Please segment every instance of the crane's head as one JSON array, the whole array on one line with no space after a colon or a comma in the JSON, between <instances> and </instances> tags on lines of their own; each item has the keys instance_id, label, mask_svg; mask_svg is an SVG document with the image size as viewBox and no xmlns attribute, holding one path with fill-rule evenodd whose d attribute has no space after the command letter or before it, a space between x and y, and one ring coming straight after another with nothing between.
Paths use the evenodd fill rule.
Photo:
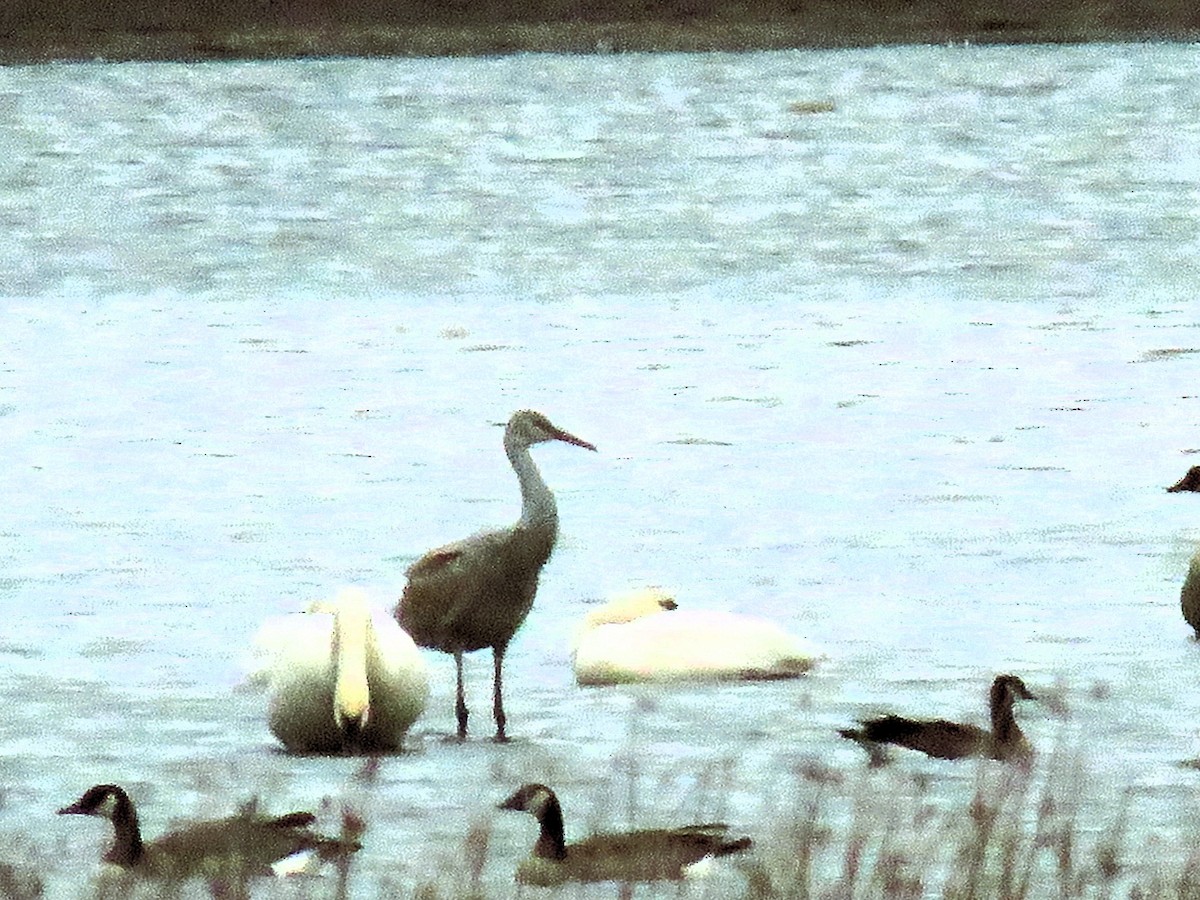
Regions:
<instances>
[{"instance_id":1,"label":"crane's head","mask_svg":"<svg viewBox=\"0 0 1200 900\"><path fill-rule=\"evenodd\" d=\"M522 447L528 447L538 443L556 440L595 451L595 446L553 425L546 416L539 412L531 410L520 410L512 414L507 424L504 443Z\"/></svg>"}]
</instances>

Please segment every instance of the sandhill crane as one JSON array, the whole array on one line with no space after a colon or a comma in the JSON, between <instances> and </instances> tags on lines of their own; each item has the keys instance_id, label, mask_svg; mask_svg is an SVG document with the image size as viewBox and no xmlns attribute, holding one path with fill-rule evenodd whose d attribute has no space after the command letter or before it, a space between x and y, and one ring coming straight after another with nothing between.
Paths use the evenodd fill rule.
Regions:
<instances>
[{"instance_id":1,"label":"sandhill crane","mask_svg":"<svg viewBox=\"0 0 1200 900\"><path fill-rule=\"evenodd\" d=\"M542 413L520 409L509 418L503 440L505 452L517 476L522 498L522 512L517 522L508 528L480 533L426 553L407 570L407 583L394 615L418 644L455 655L457 683L456 710L459 741L466 738L468 717L463 684L463 654L488 647L493 651L493 707L497 741L507 741L502 689L502 664L509 642L530 611L537 589L540 572L554 549L558 531L556 502L528 452L534 444L556 440L595 451L595 446L553 425Z\"/></svg>"}]
</instances>

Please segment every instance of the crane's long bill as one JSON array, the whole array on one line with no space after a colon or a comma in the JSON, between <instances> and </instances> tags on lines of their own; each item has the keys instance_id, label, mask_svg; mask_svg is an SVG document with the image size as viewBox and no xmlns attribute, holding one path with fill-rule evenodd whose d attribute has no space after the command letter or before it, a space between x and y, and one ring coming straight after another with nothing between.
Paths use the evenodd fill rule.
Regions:
<instances>
[{"instance_id":1,"label":"crane's long bill","mask_svg":"<svg viewBox=\"0 0 1200 900\"><path fill-rule=\"evenodd\" d=\"M554 438L561 441L593 451L598 450L594 445L567 432L556 428L552 433Z\"/></svg>"}]
</instances>

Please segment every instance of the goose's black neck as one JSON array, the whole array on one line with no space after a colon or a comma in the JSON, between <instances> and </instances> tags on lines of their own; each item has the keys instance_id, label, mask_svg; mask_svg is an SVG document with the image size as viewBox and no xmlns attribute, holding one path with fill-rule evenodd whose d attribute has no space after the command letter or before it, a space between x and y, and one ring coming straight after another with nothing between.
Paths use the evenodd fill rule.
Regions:
<instances>
[{"instance_id":1,"label":"goose's black neck","mask_svg":"<svg viewBox=\"0 0 1200 900\"><path fill-rule=\"evenodd\" d=\"M114 804L111 815L115 836L114 844L104 857L105 861L124 867L132 867L141 861L145 852L136 811L131 800L121 789L113 792L112 797Z\"/></svg>"},{"instance_id":2,"label":"goose's black neck","mask_svg":"<svg viewBox=\"0 0 1200 900\"><path fill-rule=\"evenodd\" d=\"M567 855L564 834L564 826L561 808L556 796L551 793L540 808L537 815L540 825L540 834L534 849L534 855L538 857L562 861Z\"/></svg>"},{"instance_id":3,"label":"goose's black neck","mask_svg":"<svg viewBox=\"0 0 1200 900\"><path fill-rule=\"evenodd\" d=\"M992 686L990 702L992 732L995 740L1000 746L1020 743L1023 739L1023 734L1015 719L1014 712L1015 699L1012 687L1005 682L998 679Z\"/></svg>"}]
</instances>

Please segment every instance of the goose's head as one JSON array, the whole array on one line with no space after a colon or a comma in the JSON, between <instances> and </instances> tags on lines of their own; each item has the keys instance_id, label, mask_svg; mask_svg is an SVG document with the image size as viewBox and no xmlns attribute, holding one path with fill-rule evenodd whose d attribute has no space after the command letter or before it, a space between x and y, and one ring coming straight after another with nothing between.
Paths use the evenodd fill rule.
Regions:
<instances>
[{"instance_id":1,"label":"goose's head","mask_svg":"<svg viewBox=\"0 0 1200 900\"><path fill-rule=\"evenodd\" d=\"M1037 697L1028 688L1020 677L1010 674L996 676L993 682L991 693L991 698L994 706L1007 698L1010 702L1015 699L1037 700Z\"/></svg>"},{"instance_id":2,"label":"goose's head","mask_svg":"<svg viewBox=\"0 0 1200 900\"><path fill-rule=\"evenodd\" d=\"M58 814L89 815L109 819L115 831L116 841L103 857L106 862L125 868L137 865L143 859L144 851L139 828L137 815L132 803L125 791L115 784L100 784L89 788L75 803L57 810Z\"/></svg>"},{"instance_id":3,"label":"goose's head","mask_svg":"<svg viewBox=\"0 0 1200 900\"><path fill-rule=\"evenodd\" d=\"M596 447L592 444L579 438L552 424L544 414L531 410L520 410L512 414L507 424L504 442L506 447L517 449L527 448L536 444L554 440L560 441L594 451Z\"/></svg>"},{"instance_id":4,"label":"goose's head","mask_svg":"<svg viewBox=\"0 0 1200 900\"><path fill-rule=\"evenodd\" d=\"M533 857L555 863L564 861L567 856L561 807L555 794L549 787L538 783L527 783L498 805L498 809L528 812L537 819L540 829L539 837L534 847Z\"/></svg>"},{"instance_id":5,"label":"goose's head","mask_svg":"<svg viewBox=\"0 0 1200 900\"><path fill-rule=\"evenodd\" d=\"M563 837L563 808L558 803L558 799L548 787L530 782L517 788L516 792L502 803L498 804L498 808L526 812L538 820L539 831L538 840L533 848L533 857L561 862L566 858L566 842Z\"/></svg>"},{"instance_id":6,"label":"goose's head","mask_svg":"<svg viewBox=\"0 0 1200 900\"><path fill-rule=\"evenodd\" d=\"M112 820L123 815L127 815L131 804L127 795L123 789L113 784L100 784L89 788L76 802L58 810L58 814L71 814L96 816Z\"/></svg>"},{"instance_id":7,"label":"goose's head","mask_svg":"<svg viewBox=\"0 0 1200 900\"><path fill-rule=\"evenodd\" d=\"M558 802L555 794L550 788L542 784L534 783L526 783L510 796L499 804L497 808L503 810L528 812L540 820L548 809L552 806L558 807Z\"/></svg>"}]
</instances>

